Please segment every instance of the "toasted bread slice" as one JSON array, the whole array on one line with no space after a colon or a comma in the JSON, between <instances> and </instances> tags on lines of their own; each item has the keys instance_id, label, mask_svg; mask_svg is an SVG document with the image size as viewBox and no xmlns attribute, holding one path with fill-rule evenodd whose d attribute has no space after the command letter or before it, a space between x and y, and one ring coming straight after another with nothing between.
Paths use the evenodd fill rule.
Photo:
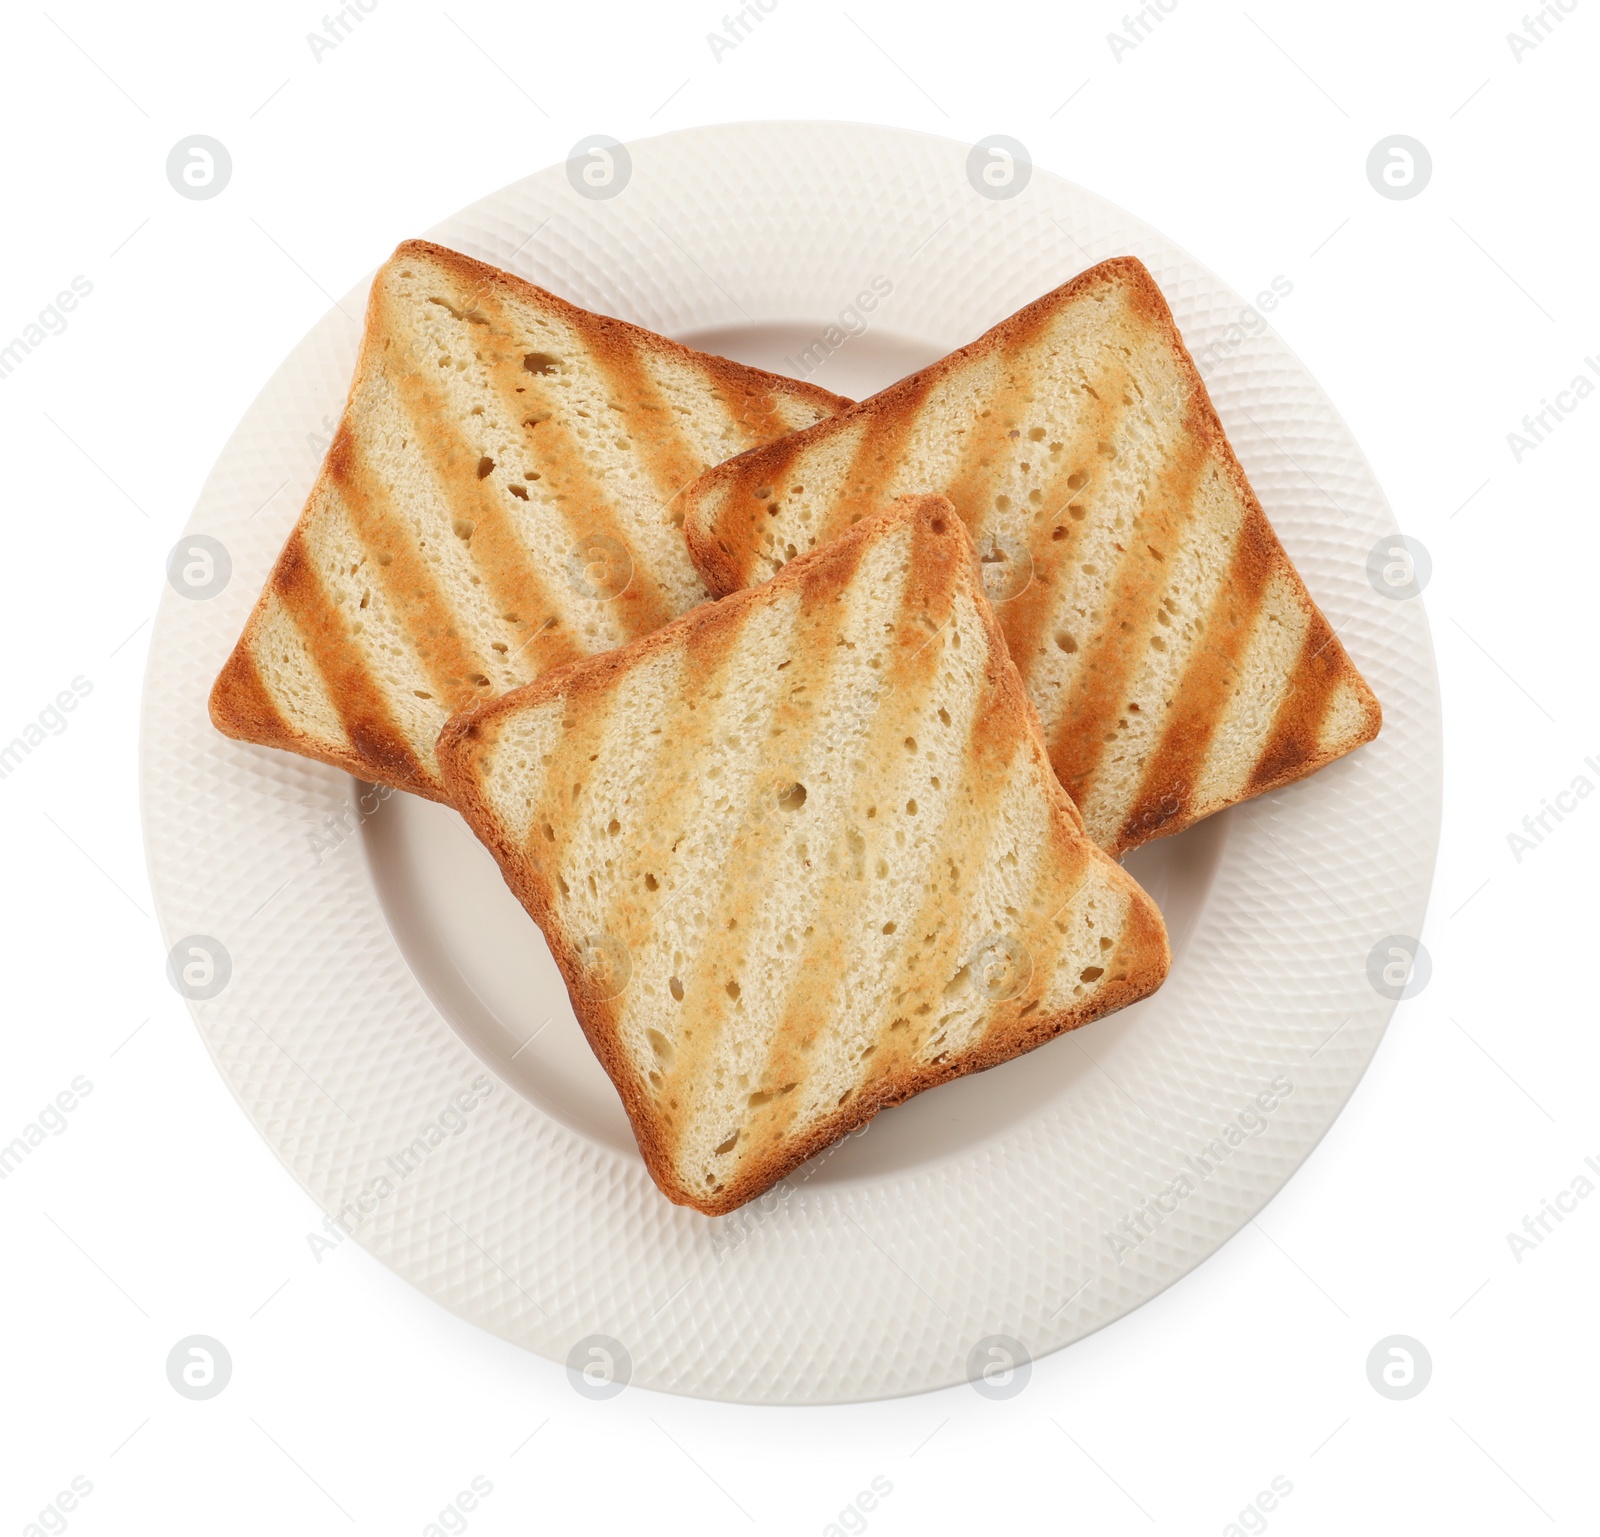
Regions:
<instances>
[{"instance_id":1,"label":"toasted bread slice","mask_svg":"<svg viewBox=\"0 0 1600 1537\"><path fill-rule=\"evenodd\" d=\"M1052 762L1098 844L1117 854L1246 798L1302 777L1377 735L1381 709L1288 560L1237 460L1156 283L1137 259L1120 258L1100 264L1005 320L967 347L825 422L709 471L686 495L690 552L717 594L767 579L789 559L832 538L888 498L917 491L946 493L976 538L1006 641L1042 720Z\"/></svg>"},{"instance_id":2,"label":"toasted bread slice","mask_svg":"<svg viewBox=\"0 0 1600 1537\"><path fill-rule=\"evenodd\" d=\"M450 798L497 857L508 883L546 934L589 1042L620 1092L651 1175L672 1200L714 1215L738 1207L881 1109L949 1079L992 1066L1153 991L1169 966L1165 928L1153 901L1091 841L1049 764L1037 721L990 610L971 540L943 497L899 500L763 585L708 606L625 648L575 664L449 721L437 747Z\"/></svg>"},{"instance_id":3,"label":"toasted bread slice","mask_svg":"<svg viewBox=\"0 0 1600 1537\"><path fill-rule=\"evenodd\" d=\"M823 418L849 402L826 391L692 350L625 322L593 314L500 270L425 241L406 241L375 277L350 398L308 501L211 696L212 721L228 736L303 753L374 781L440 798L434 739L449 713L522 684L551 667L641 636L707 598L682 538L680 492L711 464Z\"/></svg>"}]
</instances>

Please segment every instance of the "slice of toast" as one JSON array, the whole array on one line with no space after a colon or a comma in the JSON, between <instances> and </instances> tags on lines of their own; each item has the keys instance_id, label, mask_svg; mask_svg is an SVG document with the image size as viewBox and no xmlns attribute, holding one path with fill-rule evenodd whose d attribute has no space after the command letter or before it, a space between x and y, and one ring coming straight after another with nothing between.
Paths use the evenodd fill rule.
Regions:
<instances>
[{"instance_id":1,"label":"slice of toast","mask_svg":"<svg viewBox=\"0 0 1600 1537\"><path fill-rule=\"evenodd\" d=\"M955 1077L1000 1063L1156 989L1170 962L1163 920L1151 899L1091 841L1048 762L1038 724L987 602L972 542L946 499L901 499L759 587L701 608L633 645L572 665L449 721L437 747L450 798L498 859L508 883L547 936L588 1040L621 1094L650 1173L671 1200L717 1215L743 1204L882 1108Z\"/></svg>"},{"instance_id":2,"label":"slice of toast","mask_svg":"<svg viewBox=\"0 0 1600 1537\"><path fill-rule=\"evenodd\" d=\"M820 389L692 350L638 327L586 311L510 274L428 242L406 241L375 276L350 397L308 501L211 696L212 720L226 735L315 757L366 779L440 798L434 740L448 714L519 685L560 664L648 633L708 597L684 547L680 492L710 465L829 415L849 402Z\"/></svg>"},{"instance_id":3,"label":"slice of toast","mask_svg":"<svg viewBox=\"0 0 1600 1537\"><path fill-rule=\"evenodd\" d=\"M1141 263L1130 256L1101 263L1025 308L959 351L825 422L711 470L685 495L690 552L716 594L765 580L787 560L826 541L893 496L920 491L946 493L976 538L1003 631L1044 727L1052 762L1098 844L1117 854L1239 801L1302 777L1378 734L1381 709L1292 566L1244 475L1157 285Z\"/></svg>"}]
</instances>

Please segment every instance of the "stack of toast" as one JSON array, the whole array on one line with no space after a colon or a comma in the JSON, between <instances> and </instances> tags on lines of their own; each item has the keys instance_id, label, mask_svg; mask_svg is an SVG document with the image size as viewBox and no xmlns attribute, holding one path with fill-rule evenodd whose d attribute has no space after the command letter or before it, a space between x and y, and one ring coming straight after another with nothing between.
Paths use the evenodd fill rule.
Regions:
<instances>
[{"instance_id":1,"label":"stack of toast","mask_svg":"<svg viewBox=\"0 0 1600 1537\"><path fill-rule=\"evenodd\" d=\"M1240 468L1156 283L1132 257L1094 266L945 359L861 403L691 349L577 306L466 256L414 240L376 275L351 394L320 476L210 699L213 721L230 737L303 754L455 806L491 851L561 967L578 1021L623 1101L649 1172L668 1198L712 1215L736 1209L889 1104L1006 1059L1153 992L1170 964L1160 911L1116 861L1125 850L1318 768L1377 734L1380 708L1291 565Z\"/></svg>"}]
</instances>

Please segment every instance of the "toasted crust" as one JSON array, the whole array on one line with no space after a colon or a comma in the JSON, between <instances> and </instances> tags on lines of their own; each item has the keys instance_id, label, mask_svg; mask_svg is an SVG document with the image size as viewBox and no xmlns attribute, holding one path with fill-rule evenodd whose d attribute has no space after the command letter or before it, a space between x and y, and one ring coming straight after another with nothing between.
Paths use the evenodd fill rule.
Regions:
<instances>
[{"instance_id":1,"label":"toasted crust","mask_svg":"<svg viewBox=\"0 0 1600 1537\"><path fill-rule=\"evenodd\" d=\"M225 735L314 757L365 778L442 799L432 742L450 711L526 681L552 666L644 633L705 598L670 510L674 494L718 458L805 425L849 403L827 391L690 349L632 324L588 312L522 279L427 241L405 241L373 281L360 353L344 412L302 515L210 696L211 719ZM586 585L595 569L626 571L620 592Z\"/></svg>"},{"instance_id":2,"label":"toasted crust","mask_svg":"<svg viewBox=\"0 0 1600 1537\"><path fill-rule=\"evenodd\" d=\"M940 361L826 421L714 467L688 491L685 530L693 559L713 593L724 594L763 579L798 551L824 542L894 494L946 492L987 553L1013 545L1027 551L1029 584L997 606L1008 643L1042 717L1052 761L1101 847L1118 854L1245 798L1304 777L1378 734L1382 710L1295 572L1246 478L1157 284L1137 259L1123 256L1091 268ZM1291 655L1273 651L1271 625L1300 635Z\"/></svg>"},{"instance_id":3,"label":"toasted crust","mask_svg":"<svg viewBox=\"0 0 1600 1537\"><path fill-rule=\"evenodd\" d=\"M998 1064L1154 990L1170 964L1165 931L1156 905L1092 842L1049 765L1037 720L986 600L974 548L945 498L906 498L864 519L835 542L791 562L773 581L706 606L619 650L576 662L450 719L436 748L447 790L549 942L585 1034L620 1094L651 1176L671 1200L713 1215L734 1210L882 1109L953 1078ZM723 1103L711 1088L742 1061L754 1090ZM991 991L988 956L998 950L1015 976ZM769 919L790 936L769 955L758 939ZM761 741L741 779L732 765L744 737ZM594 963L609 945L628 957L627 983L617 990L620 962ZM1016 932L995 929L990 911L1015 913ZM915 741L949 731L948 748Z\"/></svg>"}]
</instances>

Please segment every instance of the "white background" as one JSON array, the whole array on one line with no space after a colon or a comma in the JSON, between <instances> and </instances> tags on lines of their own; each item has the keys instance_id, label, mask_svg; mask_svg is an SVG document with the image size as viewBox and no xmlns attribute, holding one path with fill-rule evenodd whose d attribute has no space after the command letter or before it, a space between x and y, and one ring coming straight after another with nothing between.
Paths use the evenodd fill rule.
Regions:
<instances>
[{"instance_id":1,"label":"white background","mask_svg":"<svg viewBox=\"0 0 1600 1537\"><path fill-rule=\"evenodd\" d=\"M47 1531L419 1533L477 1475L494 1491L451 1528L491 1534L590 1524L604 1531L821 1533L875 1476L893 1485L865 1522L883 1536L1003 1522L1097 1532L1222 1532L1276 1475L1293 1492L1243 1530L1592 1531L1600 1199L1588 1199L1520 1260L1506 1238L1599 1155L1591 875L1600 851L1600 797L1586 801L1518 860L1507 837L1600 757L1594 668L1596 400L1587 400L1518 464L1506 437L1600 352L1594 274L1597 6L1581 0L1538 46L1512 54L1524 10L1509 4L1177 5L1118 57L1123 4L960 9L856 0L846 10L785 0L720 59L706 39L724 20L711 4L517 7L462 0L448 11L384 0L319 61L306 39L325 19L310 7L97 6L65 0L8 26L0 345L81 274L94 292L0 384L7 543L0 621L0 739L9 740L80 675L93 692L0 786L8 995L0 1085L0 1143L82 1074L94 1088L1 1188L0 1531L20 1532L77 1475L93 1491ZM1443 850L1424 938L1435 964L1333 1131L1259 1220L1156 1302L1035 1367L1023 1393L994 1403L967 1389L825 1411L745 1409L630 1390L599 1404L574 1393L562 1368L491 1339L414 1293L351 1243L316 1265L304 1235L321 1218L234 1106L164 971L140 847L135 761L142 665L167 554L225 437L290 345L397 242L601 131L625 140L700 123L781 117L853 119L920 128L965 141L1007 132L1045 166L1147 219L1248 296L1283 274L1294 288L1272 319L1347 417L1407 531L1426 545L1448 738ZM197 132L229 147L234 177L214 201L184 201L165 180L167 150ZM1408 202L1379 198L1364 174L1372 144L1398 131L1432 152L1432 182ZM222 1339L234 1359L227 1390L193 1403L167 1385L167 1351L191 1333ZM1367 1352L1391 1333L1423 1341L1434 1373L1420 1396L1394 1403L1368 1385Z\"/></svg>"}]
</instances>

